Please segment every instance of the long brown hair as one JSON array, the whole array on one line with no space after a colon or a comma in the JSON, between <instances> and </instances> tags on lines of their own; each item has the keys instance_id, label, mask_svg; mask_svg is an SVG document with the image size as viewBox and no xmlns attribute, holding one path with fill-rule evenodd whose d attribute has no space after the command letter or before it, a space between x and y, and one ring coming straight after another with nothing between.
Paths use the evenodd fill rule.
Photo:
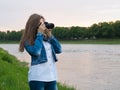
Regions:
<instances>
[{"instance_id":1,"label":"long brown hair","mask_svg":"<svg viewBox=\"0 0 120 90\"><path fill-rule=\"evenodd\" d=\"M22 52L24 51L24 42L27 40L31 46L32 45L34 44L34 41L36 37L37 31L40 21L41 18L45 19L44 18L44 17L40 15L36 14L32 14L29 18L26 24L25 29L22 36L21 41L20 39L19 51Z\"/></svg>"}]
</instances>

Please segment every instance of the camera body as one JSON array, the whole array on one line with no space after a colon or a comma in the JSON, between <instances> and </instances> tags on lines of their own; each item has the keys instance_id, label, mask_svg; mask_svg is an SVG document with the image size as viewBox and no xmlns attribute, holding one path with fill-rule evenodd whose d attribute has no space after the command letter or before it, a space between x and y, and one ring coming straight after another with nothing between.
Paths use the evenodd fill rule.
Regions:
<instances>
[{"instance_id":1,"label":"camera body","mask_svg":"<svg viewBox=\"0 0 120 90\"><path fill-rule=\"evenodd\" d=\"M47 29L53 29L54 28L54 24L52 23L44 22L45 25Z\"/></svg>"}]
</instances>

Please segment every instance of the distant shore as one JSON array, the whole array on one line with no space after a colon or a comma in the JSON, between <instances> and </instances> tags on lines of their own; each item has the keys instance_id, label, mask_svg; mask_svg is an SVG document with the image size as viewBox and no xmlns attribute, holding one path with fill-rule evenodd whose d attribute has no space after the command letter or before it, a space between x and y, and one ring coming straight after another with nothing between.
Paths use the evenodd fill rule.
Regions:
<instances>
[{"instance_id":1,"label":"distant shore","mask_svg":"<svg viewBox=\"0 0 120 90\"><path fill-rule=\"evenodd\" d=\"M69 40L59 41L63 44L120 44L120 39L98 39L94 40ZM0 41L0 44L19 44L19 41Z\"/></svg>"},{"instance_id":2,"label":"distant shore","mask_svg":"<svg viewBox=\"0 0 120 90\"><path fill-rule=\"evenodd\" d=\"M98 39L94 40L73 40L65 41L61 41L61 43L66 44L120 44L120 39Z\"/></svg>"}]
</instances>

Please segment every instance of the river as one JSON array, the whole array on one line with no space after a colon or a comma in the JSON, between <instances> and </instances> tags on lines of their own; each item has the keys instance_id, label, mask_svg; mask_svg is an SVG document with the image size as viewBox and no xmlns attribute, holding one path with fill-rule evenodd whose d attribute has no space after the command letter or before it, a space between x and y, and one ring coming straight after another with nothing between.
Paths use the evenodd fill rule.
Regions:
<instances>
[{"instance_id":1,"label":"river","mask_svg":"<svg viewBox=\"0 0 120 90\"><path fill-rule=\"evenodd\" d=\"M107 45L101 44L103 45L95 44L62 44L63 52L62 54L57 55L59 60L56 64L57 65L58 75L58 81L62 83L64 83L68 85L73 86L77 89L75 90L120 90L120 45ZM18 52L18 44L0 44L0 47L4 48L6 50L13 55L15 55L19 60L28 62L29 64L30 62L30 57L26 52L22 53Z\"/></svg>"}]
</instances>

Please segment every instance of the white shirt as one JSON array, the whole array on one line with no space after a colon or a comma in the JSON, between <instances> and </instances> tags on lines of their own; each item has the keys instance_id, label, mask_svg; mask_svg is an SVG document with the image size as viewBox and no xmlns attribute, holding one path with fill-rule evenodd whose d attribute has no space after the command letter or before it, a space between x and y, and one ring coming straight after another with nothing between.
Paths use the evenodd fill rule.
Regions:
<instances>
[{"instance_id":1,"label":"white shirt","mask_svg":"<svg viewBox=\"0 0 120 90\"><path fill-rule=\"evenodd\" d=\"M40 64L31 66L29 69L28 76L28 81L53 81L57 80L57 74L55 62L53 59L51 45L50 43L43 41L44 46L45 48L48 61L45 63Z\"/></svg>"}]
</instances>

